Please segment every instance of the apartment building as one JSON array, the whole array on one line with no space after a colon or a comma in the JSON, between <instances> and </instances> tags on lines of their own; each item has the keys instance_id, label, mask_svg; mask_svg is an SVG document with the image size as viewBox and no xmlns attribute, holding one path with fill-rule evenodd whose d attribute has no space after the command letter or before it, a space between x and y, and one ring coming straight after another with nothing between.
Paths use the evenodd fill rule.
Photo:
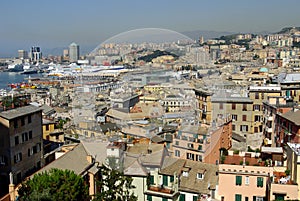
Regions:
<instances>
[{"instance_id":1,"label":"apartment building","mask_svg":"<svg viewBox=\"0 0 300 201\"><path fill-rule=\"evenodd\" d=\"M173 157L178 158L184 159L188 159L194 161L198 161L213 164L218 164L219 162L220 148L231 149L232 129L231 119L227 119L225 123L220 126L213 129L208 129L208 127L204 125L195 126L195 125L182 126L178 131L173 140L172 148L173 150Z\"/></svg>"},{"instance_id":2,"label":"apartment building","mask_svg":"<svg viewBox=\"0 0 300 201\"><path fill-rule=\"evenodd\" d=\"M296 108L294 108L287 112L282 114L280 113L276 114L275 131L276 144L277 146L281 146L287 143L287 142L296 143L300 143L300 110Z\"/></svg>"},{"instance_id":3,"label":"apartment building","mask_svg":"<svg viewBox=\"0 0 300 201\"><path fill-rule=\"evenodd\" d=\"M228 115L231 115L232 123L232 132L242 135L250 133L253 133L252 124L252 117L253 101L247 97L229 95L224 93L225 94L217 95L219 94L214 94L211 99L212 105L212 112L213 110L212 117L213 121L217 123L218 119L222 118Z\"/></svg>"},{"instance_id":4,"label":"apartment building","mask_svg":"<svg viewBox=\"0 0 300 201\"><path fill-rule=\"evenodd\" d=\"M8 177L9 173L13 173L14 184L19 183L26 177L42 167L43 163L42 128L42 110L41 108L30 105L6 111L0 113L0 192L4 193L8 191L9 178Z\"/></svg>"},{"instance_id":5,"label":"apartment building","mask_svg":"<svg viewBox=\"0 0 300 201\"><path fill-rule=\"evenodd\" d=\"M210 124L212 121L212 108L211 97L213 94L213 93L203 89L199 88L198 88L196 89L195 90L195 94L199 104L199 122L205 123L206 124Z\"/></svg>"},{"instance_id":6,"label":"apartment building","mask_svg":"<svg viewBox=\"0 0 300 201\"><path fill-rule=\"evenodd\" d=\"M284 168L276 167L255 166L239 165L220 164L218 173L219 177L218 188L218 198L222 201L247 201L282 200L288 199L293 200L297 200L298 189L298 185L294 182L287 182L286 175L284 172Z\"/></svg>"},{"instance_id":7,"label":"apartment building","mask_svg":"<svg viewBox=\"0 0 300 201\"><path fill-rule=\"evenodd\" d=\"M286 149L287 159L287 168L290 172L290 176L291 180L298 184L299 184L300 180L299 174L297 173L300 173L300 144L298 143L287 143ZM300 195L299 186L298 189L298 196L297 194L298 199L300 199Z\"/></svg>"},{"instance_id":8,"label":"apartment building","mask_svg":"<svg viewBox=\"0 0 300 201\"><path fill-rule=\"evenodd\" d=\"M263 119L262 117L263 123L264 144L264 146L270 146L275 147L276 145L275 128L276 118L276 114L280 113L282 114L291 110L293 106L294 107L295 103L292 101L286 99L285 97L281 96L277 96L275 97L269 96L266 101L263 101Z\"/></svg>"},{"instance_id":9,"label":"apartment building","mask_svg":"<svg viewBox=\"0 0 300 201\"><path fill-rule=\"evenodd\" d=\"M249 89L249 97L253 102L253 110L251 120L253 122L251 126L250 132L253 133L258 133L263 132L263 101L266 101L269 96L275 97L276 96L281 96L281 87L279 86L250 86Z\"/></svg>"}]
</instances>

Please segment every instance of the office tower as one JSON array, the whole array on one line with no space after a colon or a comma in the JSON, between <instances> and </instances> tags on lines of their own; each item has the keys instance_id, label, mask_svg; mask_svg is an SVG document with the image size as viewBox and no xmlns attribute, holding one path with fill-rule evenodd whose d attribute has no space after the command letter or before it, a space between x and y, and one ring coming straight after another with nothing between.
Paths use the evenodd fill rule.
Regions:
<instances>
[{"instance_id":1,"label":"office tower","mask_svg":"<svg viewBox=\"0 0 300 201\"><path fill-rule=\"evenodd\" d=\"M28 57L28 52L24 50L18 50L18 58L21 59L27 59Z\"/></svg>"},{"instance_id":2,"label":"office tower","mask_svg":"<svg viewBox=\"0 0 300 201\"><path fill-rule=\"evenodd\" d=\"M40 47L34 46L32 47L31 48L30 55L31 61L40 61L38 60L42 59L42 53Z\"/></svg>"},{"instance_id":3,"label":"office tower","mask_svg":"<svg viewBox=\"0 0 300 201\"><path fill-rule=\"evenodd\" d=\"M79 45L78 45L75 43L71 43L69 47L69 61L72 62L77 62L79 58Z\"/></svg>"}]
</instances>

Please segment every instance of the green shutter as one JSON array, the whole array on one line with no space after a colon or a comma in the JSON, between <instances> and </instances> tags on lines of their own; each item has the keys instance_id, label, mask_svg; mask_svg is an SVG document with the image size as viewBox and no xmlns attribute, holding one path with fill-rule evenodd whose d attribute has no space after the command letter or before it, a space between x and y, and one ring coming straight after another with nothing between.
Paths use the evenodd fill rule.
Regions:
<instances>
[{"instance_id":1,"label":"green shutter","mask_svg":"<svg viewBox=\"0 0 300 201\"><path fill-rule=\"evenodd\" d=\"M151 195L147 195L147 201L152 201L152 196Z\"/></svg>"},{"instance_id":2,"label":"green shutter","mask_svg":"<svg viewBox=\"0 0 300 201\"><path fill-rule=\"evenodd\" d=\"M170 182L174 182L174 176L170 176Z\"/></svg>"},{"instance_id":3,"label":"green shutter","mask_svg":"<svg viewBox=\"0 0 300 201\"><path fill-rule=\"evenodd\" d=\"M235 201L242 201L242 196L239 194L235 194Z\"/></svg>"},{"instance_id":4,"label":"green shutter","mask_svg":"<svg viewBox=\"0 0 300 201\"><path fill-rule=\"evenodd\" d=\"M152 175L150 175L150 185L154 185L154 176Z\"/></svg>"},{"instance_id":5,"label":"green shutter","mask_svg":"<svg viewBox=\"0 0 300 201\"><path fill-rule=\"evenodd\" d=\"M185 194L180 194L179 201L185 201Z\"/></svg>"},{"instance_id":6,"label":"green shutter","mask_svg":"<svg viewBox=\"0 0 300 201\"><path fill-rule=\"evenodd\" d=\"M198 200L198 196L193 196L193 201L197 201Z\"/></svg>"},{"instance_id":7,"label":"green shutter","mask_svg":"<svg viewBox=\"0 0 300 201\"><path fill-rule=\"evenodd\" d=\"M242 176L236 176L236 185L241 185L242 183Z\"/></svg>"},{"instance_id":8,"label":"green shutter","mask_svg":"<svg viewBox=\"0 0 300 201\"><path fill-rule=\"evenodd\" d=\"M168 199L166 198L162 198L162 201L168 201Z\"/></svg>"},{"instance_id":9,"label":"green shutter","mask_svg":"<svg viewBox=\"0 0 300 201\"><path fill-rule=\"evenodd\" d=\"M253 196L253 201L256 201L256 196Z\"/></svg>"},{"instance_id":10,"label":"green shutter","mask_svg":"<svg viewBox=\"0 0 300 201\"><path fill-rule=\"evenodd\" d=\"M164 186L168 186L168 176L164 175L163 176L163 184Z\"/></svg>"},{"instance_id":11,"label":"green shutter","mask_svg":"<svg viewBox=\"0 0 300 201\"><path fill-rule=\"evenodd\" d=\"M263 187L263 178L261 177L257 177L257 187Z\"/></svg>"}]
</instances>

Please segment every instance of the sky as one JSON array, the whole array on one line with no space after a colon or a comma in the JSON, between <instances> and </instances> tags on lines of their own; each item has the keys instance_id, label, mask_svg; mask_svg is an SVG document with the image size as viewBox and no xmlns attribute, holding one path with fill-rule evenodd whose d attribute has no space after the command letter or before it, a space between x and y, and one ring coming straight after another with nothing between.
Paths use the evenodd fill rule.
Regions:
<instances>
[{"instance_id":1,"label":"sky","mask_svg":"<svg viewBox=\"0 0 300 201\"><path fill-rule=\"evenodd\" d=\"M67 47L70 43L74 42L82 46L96 47L101 43L114 36L121 33L136 29L147 28L156 28L167 29L178 32L183 32L199 30L204 31L215 31L244 33L263 32L261 31L275 32L280 30L284 27L296 26L300 26L300 14L299 10L300 4L300 0L253 0L249 1L239 0L153 0L51 0L28 0L24 1L16 0L1 0L0 23L0 57L13 55L17 56L17 50L22 49L29 50L31 46L39 46L43 49L48 49L60 47Z\"/></svg>"}]
</instances>

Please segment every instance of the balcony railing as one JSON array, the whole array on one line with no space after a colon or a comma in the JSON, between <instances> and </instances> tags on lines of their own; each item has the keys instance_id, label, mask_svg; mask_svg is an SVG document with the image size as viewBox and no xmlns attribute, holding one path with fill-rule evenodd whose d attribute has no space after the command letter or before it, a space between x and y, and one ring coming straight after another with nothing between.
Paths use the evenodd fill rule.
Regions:
<instances>
[{"instance_id":1,"label":"balcony railing","mask_svg":"<svg viewBox=\"0 0 300 201\"><path fill-rule=\"evenodd\" d=\"M163 197L170 198L172 199L176 197L176 195L177 197L179 193L178 191L174 191L172 188L162 185L150 185L146 191L145 194L149 195L153 195Z\"/></svg>"}]
</instances>

